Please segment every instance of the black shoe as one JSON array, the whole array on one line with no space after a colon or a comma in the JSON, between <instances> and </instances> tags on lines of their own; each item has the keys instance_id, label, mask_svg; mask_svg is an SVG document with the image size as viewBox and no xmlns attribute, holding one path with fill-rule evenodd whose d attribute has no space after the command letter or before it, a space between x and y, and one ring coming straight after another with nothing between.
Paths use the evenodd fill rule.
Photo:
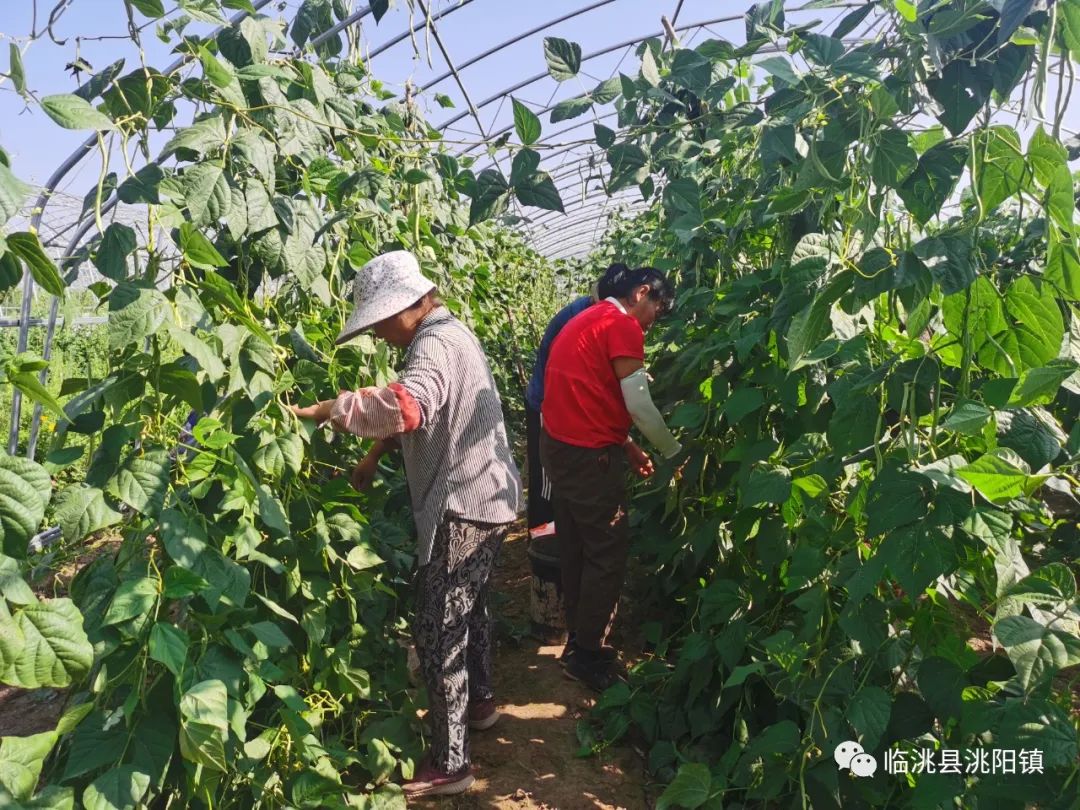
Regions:
<instances>
[{"instance_id":1,"label":"black shoe","mask_svg":"<svg viewBox=\"0 0 1080 810\"><path fill-rule=\"evenodd\" d=\"M601 653L576 650L568 659L565 668L565 674L568 678L582 682L591 689L597 692L603 692L617 682L619 678L610 660L605 659Z\"/></svg>"},{"instance_id":2,"label":"black shoe","mask_svg":"<svg viewBox=\"0 0 1080 810\"><path fill-rule=\"evenodd\" d=\"M570 634L563 651L558 658L559 665L565 668L571 657L575 654L577 650L575 634ZM618 656L618 652L615 648L608 646L603 646L598 654L606 661L613 662L617 660Z\"/></svg>"},{"instance_id":3,"label":"black shoe","mask_svg":"<svg viewBox=\"0 0 1080 810\"><path fill-rule=\"evenodd\" d=\"M571 632L568 635L566 643L562 652L558 659L559 664L564 667L575 651L576 633Z\"/></svg>"}]
</instances>

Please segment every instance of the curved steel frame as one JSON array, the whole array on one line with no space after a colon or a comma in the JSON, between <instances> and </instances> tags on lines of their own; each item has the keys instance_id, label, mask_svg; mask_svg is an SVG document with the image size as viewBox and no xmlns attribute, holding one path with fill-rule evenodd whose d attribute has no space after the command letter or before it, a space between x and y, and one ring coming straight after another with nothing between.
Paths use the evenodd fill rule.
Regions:
<instances>
[{"instance_id":1,"label":"curved steel frame","mask_svg":"<svg viewBox=\"0 0 1080 810\"><path fill-rule=\"evenodd\" d=\"M616 0L598 0L536 26L454 65L435 23L475 1L463 0L433 15L423 0L418 0L423 19L368 53L369 60L398 44L425 27L429 26L449 69L423 84L420 91L429 90L449 78L455 78L469 108L436 127L444 132L466 117L473 117L484 140L512 131L512 126L487 134L478 112L541 80L548 75L546 71L517 82L474 105L460 72L541 32L610 4ZM566 212L566 216L577 215L555 234L546 234L559 212L544 212L526 221L537 245L548 248L555 239L561 240L557 252L575 249L580 245L565 242L568 232L584 223L587 215L598 227L613 205L632 201L630 197L608 196L602 187L595 193L587 189L580 203ZM35 203L30 224L35 231L40 228L46 207L61 181L98 145L96 135L83 143L62 163L48 180ZM554 182L575 177L588 183L590 178L581 176L581 165L598 153L591 143L585 142L544 154L546 162L583 148L588 151L565 160L555 169ZM17 345L20 352L26 349L34 284L30 273L24 273L22 285L23 295L18 322L20 331ZM713 25L741 20L743 15L721 17L696 23L677 24L685 0L677 0L670 26L677 32L701 30ZM314 47L372 15L370 3L311 40ZM647 39L665 37L665 30L642 35L592 52L582 57L583 63L637 44ZM13 455L17 449L22 395L16 389L13 396L8 448ZM92 218L80 223L63 251L63 259L72 255L95 223ZM49 358L58 314L58 301L54 299L48 319L44 353ZM41 409L36 405L28 447L29 454L33 455L37 440ZM110 211L118 204L115 193L102 205L102 214ZM178 59L166 71L174 72L192 59L187 56ZM253 0L253 11L259 12L274 0ZM587 120L552 133L558 135L586 126ZM830 9L848 9L858 7L860 3L838 3ZM230 21L235 25L251 13L240 10ZM615 112L594 113L594 122L608 119ZM571 238L589 231L586 227L569 232ZM805 7L791 4L786 11L806 11ZM58 233L47 243L53 245L61 238ZM478 147L474 145L459 154L467 155ZM538 112L550 112L554 105L549 105ZM574 183L567 183L560 188L569 189Z\"/></svg>"},{"instance_id":2,"label":"curved steel frame","mask_svg":"<svg viewBox=\"0 0 1080 810\"><path fill-rule=\"evenodd\" d=\"M47 206L60 181L96 147L98 140L95 134L82 143L57 169L49 178L35 202L30 221L31 230L36 233L39 229ZM28 269L23 274L17 352L25 352L29 332L31 307L33 298L33 279ZM9 432L8 451L12 456L17 452L21 414L21 391L15 388L12 395L11 422ZM51 348L58 312L58 300L54 299L51 306L42 358L48 360L51 355ZM30 440L28 444L28 456L33 458L40 423L41 405L36 405L33 413ZM76 233L62 257L69 257L94 221L89 219ZM195 58L187 55L181 57L166 69L165 73L172 73ZM240 11L230 19L230 24L236 25L251 14L247 11ZM255 0L252 8L257 12L269 4L273 0ZM102 214L114 207L118 199L114 194L102 209ZM219 27L212 34L216 35L223 27Z\"/></svg>"}]
</instances>

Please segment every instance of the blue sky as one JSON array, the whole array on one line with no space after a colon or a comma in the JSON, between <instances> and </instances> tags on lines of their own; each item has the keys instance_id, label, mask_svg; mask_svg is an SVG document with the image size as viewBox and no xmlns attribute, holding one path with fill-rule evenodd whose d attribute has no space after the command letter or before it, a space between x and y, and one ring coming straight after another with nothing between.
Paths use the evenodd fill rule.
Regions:
<instances>
[{"instance_id":1,"label":"blue sky","mask_svg":"<svg viewBox=\"0 0 1080 810\"><path fill-rule=\"evenodd\" d=\"M517 91L514 96L540 113L546 140L560 145L593 138L593 121L613 114L611 106L567 124L551 125L543 110L560 100L578 94L621 72L636 73L639 64L630 44L591 59L589 54L660 33L662 15L673 18L687 46L718 36L740 44L746 39L743 17L752 0L548 0L540 3L505 0L428 0L444 45L455 64L462 65L491 48L581 9L592 9L541 31L461 70L462 84L479 111L479 125L470 114L463 92L449 77L426 93L429 120L437 126L464 113L465 117L444 131L455 153L513 124L510 99L484 105L484 101L529 77L540 75L544 78ZM71 92L77 85L64 69L78 54L99 70L124 57L129 71L139 65L138 51L128 37L123 0L74 0L53 31L61 46L44 36L29 44L23 57L29 88L40 95ZM16 175L37 185L43 184L57 165L85 139L87 133L67 131L56 126L36 105L27 106L7 82L0 85L0 144L10 153ZM402 91L407 80L424 87L448 68L436 42L420 31L415 35L419 56L408 38L384 51L380 48L422 20L410 20L406 0L400 0L377 26L370 16L363 21L362 38L374 75L395 90ZM591 151L589 147L550 148L544 165L555 177L573 221L603 221L596 215L614 204L595 193L595 183L589 184L580 159ZM544 36L562 37L579 43L585 56L581 76L561 84L547 76L542 44ZM89 156L60 184L57 200L78 208L83 195L97 182L101 162L96 154ZM33 0L6 0L16 8L5 9L0 36L23 46L32 27ZM150 25L142 33L147 64L163 68L175 58ZM292 19L301 0L276 0L263 11L270 17ZM790 14L798 23L820 18L829 30L846 9ZM569 221L548 213L536 228L549 233ZM437 92L451 97L456 108L444 109L433 101ZM39 28L54 1L38 0ZM0 41L0 65L6 66L7 43ZM632 188L619 195L623 201L639 197ZM190 30L204 33L211 27L195 23ZM103 41L78 38L109 36ZM477 149L482 165L489 160ZM706 29L696 24L712 22Z\"/></svg>"},{"instance_id":2,"label":"blue sky","mask_svg":"<svg viewBox=\"0 0 1080 810\"><path fill-rule=\"evenodd\" d=\"M474 102L479 102L518 80L545 70L541 41L544 35L559 36L580 42L586 54L614 43L659 31L661 13L671 16L678 0L615 0L598 9L554 27L462 71L462 78ZM78 54L99 69L124 56L130 69L138 66L138 52L127 38L123 0L75 0L53 31L66 44L58 46L45 37L32 43L23 56L29 88L42 95L72 91L76 84L63 67ZM513 2L509 0L474 0L439 19L437 25L452 58L459 63L530 28L593 3L597 0L547 0L543 3ZM60 130L36 106L27 107L6 82L0 92L0 143L12 155L17 173L30 182L42 183L60 160L80 143L85 134ZM426 55L417 58L408 38L371 61L374 75L398 89L411 77L417 85L445 71L445 63L434 41L430 42L434 70L427 66ZM678 23L691 23L727 16L741 16L748 1L684 0ZM373 49L409 28L408 10L403 0L376 26L370 17L364 21L365 42ZM7 0L0 32L6 40L24 43L32 22L32 0ZM561 88L549 79L520 90L519 99L542 106L582 88L571 81ZM463 97L452 79L447 79L431 91L449 94L458 108L446 111L432 104L432 120L437 123L467 109ZM174 58L155 35L153 25L142 33L148 64L162 67ZM586 72L596 79L608 79L628 48L586 64ZM744 39L742 20L713 26L714 33L737 41ZM485 125L498 121L497 129L512 120L496 104L481 109ZM270 16L292 17L299 0L270 5ZM475 139L477 126L470 118L453 130L462 139ZM432 14L441 14L457 5L456 0L433 0ZM54 2L38 0L39 29ZM107 41L78 41L78 36L118 36ZM7 62L7 43L0 43L0 64ZM426 46L422 30L415 36L422 50ZM632 54L623 69L636 70ZM591 77L582 76L582 85L590 85ZM206 26L194 25L192 30L206 30Z\"/></svg>"},{"instance_id":3,"label":"blue sky","mask_svg":"<svg viewBox=\"0 0 1080 810\"><path fill-rule=\"evenodd\" d=\"M551 27L461 70L462 82L479 111L479 124L468 114L464 94L450 77L425 94L430 121L437 126L464 113L465 117L445 131L446 137L464 144L450 146L455 152L513 124L509 98L483 105L484 101L526 78L540 74L544 78L517 91L515 97L539 112L622 71L635 74L638 62L631 46L620 47L594 59L587 56L616 44L659 33L661 14L671 18L679 8L677 23L685 46L718 36L740 44L745 38L743 15L751 0L547 0L541 3L510 0L429 0L438 30L452 59L458 65L528 30L583 8L595 8ZM131 70L139 64L138 52L128 37L123 0L70 0L70 6L53 31L61 46L43 37L31 43L23 56L29 88L41 95L70 92L77 86L63 66L79 55L98 70L123 57ZM6 81L0 85L0 144L10 153L17 176L42 185L55 168L87 135L57 127L36 105L27 106ZM426 40L422 29L414 36L421 52L418 57L409 38L371 58L372 73L393 89L401 92L407 79L422 87L447 69L435 40ZM581 206L575 219L594 220L595 195L585 205L587 183L579 159L590 151L583 145L545 159L544 167L554 174L568 209ZM579 42L586 57L580 77L560 84L547 76L542 46L544 36L556 36ZM370 16L363 21L362 40L368 52L376 52L411 26L406 0L400 0L377 26ZM613 113L610 106L566 124L550 125L547 114L541 113L545 141L563 144L592 137L593 122ZM31 29L34 0L6 0L0 37L24 45ZM59 187L69 200L79 200L96 182L101 164L96 154L89 157ZM142 34L148 64L163 68L175 58L156 36L151 23ZM848 9L789 13L789 20L800 24L819 18L828 32ZM268 16L292 19L301 0L275 0L264 11ZM37 0L39 29L55 0ZM434 103L435 92L448 95L457 106L447 111ZM1080 103L1076 101L1068 118L1069 128L1080 129ZM542 230L551 232L558 219L548 214ZM0 41L0 64L6 68L7 43ZM78 39L103 35L113 37L100 42ZM191 31L207 32L210 26L194 24ZM632 188L623 193L625 200L637 196ZM1052 100L1056 84L1046 94ZM715 21L703 29L696 24Z\"/></svg>"}]
</instances>

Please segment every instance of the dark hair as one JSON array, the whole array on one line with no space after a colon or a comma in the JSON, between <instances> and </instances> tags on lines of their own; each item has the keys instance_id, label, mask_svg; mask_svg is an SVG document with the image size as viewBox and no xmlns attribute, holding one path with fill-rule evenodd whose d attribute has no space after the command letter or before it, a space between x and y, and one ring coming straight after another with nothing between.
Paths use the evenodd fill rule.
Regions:
<instances>
[{"instance_id":1,"label":"dark hair","mask_svg":"<svg viewBox=\"0 0 1080 810\"><path fill-rule=\"evenodd\" d=\"M660 314L664 315L672 309L675 295L673 285L661 271L652 267L643 267L632 269L621 263L614 263L606 269L598 284L598 292L601 299L609 297L622 298L628 295L633 289L642 285L650 286L649 297L660 304Z\"/></svg>"}]
</instances>

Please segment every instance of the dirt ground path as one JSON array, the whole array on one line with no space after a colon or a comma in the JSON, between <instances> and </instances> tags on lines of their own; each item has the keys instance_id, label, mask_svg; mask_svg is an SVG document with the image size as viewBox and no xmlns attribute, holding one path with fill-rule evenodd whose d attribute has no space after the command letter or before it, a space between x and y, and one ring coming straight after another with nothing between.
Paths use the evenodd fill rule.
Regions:
<instances>
[{"instance_id":1,"label":"dirt ground path","mask_svg":"<svg viewBox=\"0 0 1080 810\"><path fill-rule=\"evenodd\" d=\"M596 757L576 758L579 747L576 725L594 703L595 695L582 685L565 677L556 659L563 648L542 646L527 637L519 644L501 640L496 660L496 696L503 718L489 731L472 733L471 742L476 781L468 793L453 798L415 802L415 807L468 810L646 810L651 807L640 757L627 747L612 747ZM514 624L527 623L531 576L524 535L515 535L504 545L496 575L495 590L500 593L498 614Z\"/></svg>"}]
</instances>

